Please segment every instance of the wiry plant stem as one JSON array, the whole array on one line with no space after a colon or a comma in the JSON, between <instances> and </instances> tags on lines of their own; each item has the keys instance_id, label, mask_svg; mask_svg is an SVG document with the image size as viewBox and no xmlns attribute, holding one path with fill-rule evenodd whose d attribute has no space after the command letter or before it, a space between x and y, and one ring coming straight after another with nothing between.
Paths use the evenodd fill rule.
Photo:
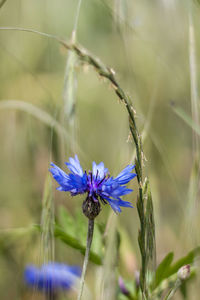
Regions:
<instances>
[{"instance_id":1,"label":"wiry plant stem","mask_svg":"<svg viewBox=\"0 0 200 300\"><path fill-rule=\"evenodd\" d=\"M80 12L80 11L82 0L80 0L78 1L78 5L77 7L75 19L74 26L72 34L72 41L75 42L76 40L76 34L78 23Z\"/></svg>"},{"instance_id":2,"label":"wiry plant stem","mask_svg":"<svg viewBox=\"0 0 200 300\"><path fill-rule=\"evenodd\" d=\"M188 9L189 13L188 18L189 32L189 60L190 82L191 106L192 117L193 123L194 121L195 126L200 127L199 105L198 82L198 74L197 70L198 62L197 64L196 45L195 32L193 16L192 3L189 2L189 6ZM188 194L188 205L186 221L187 226L192 227L197 225L194 222L195 217L197 216L196 213L198 210L197 205L199 196L198 191L199 193L199 189L200 169L199 165L200 153L200 140L197 133L193 128L193 143L192 147L193 157L193 166L191 172L190 182ZM189 212L189 217L187 216Z\"/></svg>"},{"instance_id":3,"label":"wiry plant stem","mask_svg":"<svg viewBox=\"0 0 200 300\"><path fill-rule=\"evenodd\" d=\"M81 300L82 294L83 294L83 290L85 281L85 277L88 263L89 259L90 250L92 242L93 237L94 223L94 219L88 219L88 226L87 241L86 250L84 260L82 272L80 283L80 287L78 296L77 300Z\"/></svg>"},{"instance_id":4,"label":"wiry plant stem","mask_svg":"<svg viewBox=\"0 0 200 300\"><path fill-rule=\"evenodd\" d=\"M178 278L176 281L174 286L169 292L164 299L164 300L168 300L172 299L172 298L175 294L177 290L178 290L181 285L181 283L182 283L180 279Z\"/></svg>"},{"instance_id":5,"label":"wiry plant stem","mask_svg":"<svg viewBox=\"0 0 200 300\"><path fill-rule=\"evenodd\" d=\"M67 125L68 129L71 139L71 147L74 152L76 152L75 142L76 138L76 103L76 94L77 86L76 73L75 68L77 60L77 56L75 52L73 51L69 51L66 62L66 69L64 79L64 86L63 93L64 107L63 111L62 116L63 125ZM77 30L80 11L82 0L78 0L73 29L71 39L71 43L76 43Z\"/></svg>"},{"instance_id":6,"label":"wiry plant stem","mask_svg":"<svg viewBox=\"0 0 200 300\"><path fill-rule=\"evenodd\" d=\"M193 20L192 12L192 8L190 6L189 9L189 65L190 77L191 103L192 117L198 127L199 125L199 117L198 98L199 100L198 91L197 69L195 42L195 36ZM194 157L197 156L199 157L199 138L196 132L194 130L193 135L193 147Z\"/></svg>"}]
</instances>

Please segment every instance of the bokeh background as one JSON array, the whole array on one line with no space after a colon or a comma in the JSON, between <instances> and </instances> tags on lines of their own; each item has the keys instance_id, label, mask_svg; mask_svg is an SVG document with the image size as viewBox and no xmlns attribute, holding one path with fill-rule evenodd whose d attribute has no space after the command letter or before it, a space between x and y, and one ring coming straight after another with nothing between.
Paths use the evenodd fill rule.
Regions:
<instances>
[{"instance_id":1,"label":"bokeh background","mask_svg":"<svg viewBox=\"0 0 200 300\"><path fill-rule=\"evenodd\" d=\"M66 61L69 53L54 40L27 32L0 30L0 139L1 143L0 152L0 226L1 230L0 247L0 299L42 299L40 295L27 290L23 281L23 268L28 263L37 263L43 259L40 249L40 235L34 235L29 229L31 224L40 224L44 184L50 161L54 162L64 168L64 161L77 152L83 168L90 169L93 161L99 162L103 161L113 175L117 175L120 170L134 160L135 147L129 136L129 130L127 113L124 105L118 101L109 83L99 78L92 67L85 66L76 60L75 69L76 82L74 90L76 99L75 112L72 117L76 128L72 131L70 125L63 121L64 102L63 98L64 78L66 74ZM198 1L146 0L82 0L77 31L77 41L114 70L121 84L131 97L136 114L136 119L139 129L143 136L145 159L145 173L149 176L153 197L155 213L157 252L158 263L169 251L174 251L176 259L199 244L199 204L198 184L199 162L199 127L193 131L194 124L198 125L199 103L198 93L199 79L199 20L200 9ZM65 0L49 1L7 0L0 10L0 25L33 29L53 34L70 41L74 24L78 1ZM135 191L125 198L134 204L135 208L125 209L118 217L118 226L123 233L121 243L120 273L129 280L140 266L140 257L137 243L138 219L136 206L137 182L129 184ZM83 257L79 252L69 248L60 241L55 240L55 260L82 265ZM81 209L82 197L73 198L55 191L56 183L53 192L56 216L61 204L73 215L77 209ZM65 144L52 126L44 123L45 111L64 126L69 135ZM110 207L106 206L97 221L106 224L110 212ZM88 283L93 291L95 266L91 264L88 274ZM197 281L191 284L190 299L198 299L198 286ZM29 106L28 113L24 102L38 107L42 115L33 116L33 108Z\"/></svg>"}]
</instances>

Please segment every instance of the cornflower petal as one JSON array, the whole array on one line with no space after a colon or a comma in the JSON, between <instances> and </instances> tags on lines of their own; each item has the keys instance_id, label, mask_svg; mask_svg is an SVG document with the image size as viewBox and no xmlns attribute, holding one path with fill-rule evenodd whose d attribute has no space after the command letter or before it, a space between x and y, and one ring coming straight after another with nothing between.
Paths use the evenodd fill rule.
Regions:
<instances>
[{"instance_id":1,"label":"cornflower petal","mask_svg":"<svg viewBox=\"0 0 200 300\"><path fill-rule=\"evenodd\" d=\"M75 155L75 158L71 158L70 156L69 161L69 163L65 163L70 171L74 174L76 175L83 176L83 171L81 166L77 155Z\"/></svg>"},{"instance_id":2,"label":"cornflower petal","mask_svg":"<svg viewBox=\"0 0 200 300\"><path fill-rule=\"evenodd\" d=\"M107 199L108 202L111 207L114 211L116 213L120 213L121 211L120 204L119 206L118 201L110 199Z\"/></svg>"},{"instance_id":3,"label":"cornflower petal","mask_svg":"<svg viewBox=\"0 0 200 300\"><path fill-rule=\"evenodd\" d=\"M36 288L41 291L48 292L50 291L53 292L60 290L68 290L72 288L76 283L81 274L81 270L80 267L76 266L69 266L64 264L52 262L50 262L50 263L42 265L41 268L37 268L36 266L32 265L28 265L25 269L24 274L24 278L27 285L31 287Z\"/></svg>"},{"instance_id":4,"label":"cornflower petal","mask_svg":"<svg viewBox=\"0 0 200 300\"><path fill-rule=\"evenodd\" d=\"M52 173L54 179L64 188L65 188L67 191L69 186L70 188L69 181L69 175L67 174L61 169L53 163L49 164L53 167L48 170Z\"/></svg>"},{"instance_id":5,"label":"cornflower petal","mask_svg":"<svg viewBox=\"0 0 200 300\"><path fill-rule=\"evenodd\" d=\"M71 192L72 195L75 195L85 193L87 188L87 174L85 173L80 176L79 174L78 176L78 170L76 174L75 172L67 174L63 171L57 166L55 164L51 163L52 168L50 168L50 172L51 172L54 178L60 185L60 187L56 188L60 191L67 191ZM70 157L71 161L73 160Z\"/></svg>"},{"instance_id":6,"label":"cornflower petal","mask_svg":"<svg viewBox=\"0 0 200 300\"><path fill-rule=\"evenodd\" d=\"M93 161L93 166L92 173L95 179L96 177L100 180L102 180L108 172L108 169L104 167L104 163L102 162L98 164L100 165L98 165L94 162Z\"/></svg>"},{"instance_id":7,"label":"cornflower petal","mask_svg":"<svg viewBox=\"0 0 200 300\"><path fill-rule=\"evenodd\" d=\"M129 165L121 171L115 179L120 185L122 185L126 184L136 176L136 174L134 173L130 173L135 167L135 165Z\"/></svg>"}]
</instances>

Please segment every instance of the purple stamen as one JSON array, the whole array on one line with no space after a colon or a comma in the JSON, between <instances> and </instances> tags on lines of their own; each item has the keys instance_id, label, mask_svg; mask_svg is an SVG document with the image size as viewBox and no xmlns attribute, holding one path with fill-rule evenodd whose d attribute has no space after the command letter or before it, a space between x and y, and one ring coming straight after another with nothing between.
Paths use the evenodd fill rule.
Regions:
<instances>
[{"instance_id":1,"label":"purple stamen","mask_svg":"<svg viewBox=\"0 0 200 300\"><path fill-rule=\"evenodd\" d=\"M98 188L100 184L105 180L106 176L105 174L103 178L97 185Z\"/></svg>"},{"instance_id":2,"label":"purple stamen","mask_svg":"<svg viewBox=\"0 0 200 300\"><path fill-rule=\"evenodd\" d=\"M98 176L99 171L98 169L96 175L96 181Z\"/></svg>"},{"instance_id":3,"label":"purple stamen","mask_svg":"<svg viewBox=\"0 0 200 300\"><path fill-rule=\"evenodd\" d=\"M92 185L93 179L92 172L90 172L91 182Z\"/></svg>"}]
</instances>

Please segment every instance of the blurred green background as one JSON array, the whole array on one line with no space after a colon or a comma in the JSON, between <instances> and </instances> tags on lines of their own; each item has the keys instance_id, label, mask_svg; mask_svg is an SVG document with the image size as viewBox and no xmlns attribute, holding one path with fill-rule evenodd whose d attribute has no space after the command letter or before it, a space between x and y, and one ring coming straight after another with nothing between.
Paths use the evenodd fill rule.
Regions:
<instances>
[{"instance_id":1,"label":"blurred green background","mask_svg":"<svg viewBox=\"0 0 200 300\"><path fill-rule=\"evenodd\" d=\"M157 0L82 0L77 32L78 42L114 69L121 84L133 99L133 106L137 112L136 119L140 132L144 134L145 172L149 177L151 185L155 211L158 262L170 251L174 251L176 259L199 244L199 205L198 182L199 163L198 156L198 141L195 146L194 140L200 137L175 113L174 108L182 109L194 122L198 121L191 112L191 77L196 74L197 86L199 85L199 48L200 8L197 2ZM1 299L42 299L28 291L23 284L23 269L26 263L37 263L42 260L40 250L40 237L34 237L30 234L18 235L12 232L11 228L21 228L40 223L43 189L50 161L54 162L63 168L68 157L77 153L83 168L90 169L94 160L98 163L103 161L111 174L116 175L134 159L135 145L128 139L129 133L128 119L125 106L119 102L109 84L100 79L91 67L83 66L77 61L75 66L76 80L76 108L75 113L76 133L74 138L71 134L65 146L55 130L45 125L42 120L32 116L20 108L6 108L0 103L0 167L0 226L2 234L0 241L0 283ZM63 112L63 91L67 51L54 40L26 32L0 30L0 100L18 100L36 105L61 123ZM24 27L50 33L64 38L70 42L78 1L67 0L47 1L7 0L0 10L0 26ZM121 245L120 272L129 279L141 265L137 242L138 220L136 207L137 191L137 183L129 184L135 191L125 198L134 204L134 209L125 209L118 217L118 226L123 232ZM55 247L55 260L82 265L83 256L56 240ZM61 203L73 214L76 209L81 209L82 197L73 198L54 189L55 215ZM111 207L105 206L99 218L99 222L106 223ZM191 71L189 56L196 50L195 60L196 73ZM91 264L88 275L89 285L94 286L93 274L95 267ZM194 285L189 299L198 299L198 287ZM194 41L188 27L194 31ZM70 128L64 124L68 132ZM75 148L71 147L76 142Z\"/></svg>"}]
</instances>

